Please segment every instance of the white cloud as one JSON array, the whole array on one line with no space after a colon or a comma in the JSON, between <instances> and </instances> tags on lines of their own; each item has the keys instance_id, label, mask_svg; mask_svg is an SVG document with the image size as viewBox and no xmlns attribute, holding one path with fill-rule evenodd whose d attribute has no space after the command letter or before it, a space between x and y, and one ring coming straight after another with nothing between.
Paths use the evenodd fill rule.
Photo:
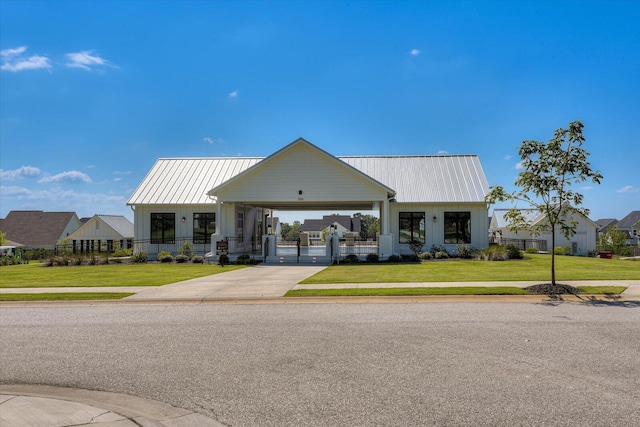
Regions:
<instances>
[{"instance_id":1,"label":"white cloud","mask_svg":"<svg viewBox=\"0 0 640 427\"><path fill-rule=\"evenodd\" d=\"M0 186L0 195L5 196L13 196L28 195L32 192L30 190L24 187L16 186Z\"/></svg>"},{"instance_id":2,"label":"white cloud","mask_svg":"<svg viewBox=\"0 0 640 427\"><path fill-rule=\"evenodd\" d=\"M519 170L524 169L524 165L522 160L521 162L519 162L513 167L517 170Z\"/></svg>"},{"instance_id":3,"label":"white cloud","mask_svg":"<svg viewBox=\"0 0 640 427\"><path fill-rule=\"evenodd\" d=\"M413 49L408 53L413 56L417 56L422 52L418 49Z\"/></svg>"},{"instance_id":4,"label":"white cloud","mask_svg":"<svg viewBox=\"0 0 640 427\"><path fill-rule=\"evenodd\" d=\"M114 175L131 175L132 173L132 171L114 171Z\"/></svg>"},{"instance_id":5,"label":"white cloud","mask_svg":"<svg viewBox=\"0 0 640 427\"><path fill-rule=\"evenodd\" d=\"M83 172L77 171L66 171L64 172L50 176L46 176L38 181L40 183L65 182L69 183L81 181L87 183L91 182L91 178Z\"/></svg>"},{"instance_id":6,"label":"white cloud","mask_svg":"<svg viewBox=\"0 0 640 427\"><path fill-rule=\"evenodd\" d=\"M85 51L75 52L71 53L67 53L66 56L70 62L67 62L65 65L72 68L80 68L89 71L96 68L101 68L106 66L115 67L115 66L105 59L97 55L94 55L92 50Z\"/></svg>"},{"instance_id":7,"label":"white cloud","mask_svg":"<svg viewBox=\"0 0 640 427\"><path fill-rule=\"evenodd\" d=\"M228 97L229 96L231 98L237 98L239 95L239 90L234 90L233 92L229 93Z\"/></svg>"},{"instance_id":8,"label":"white cloud","mask_svg":"<svg viewBox=\"0 0 640 427\"><path fill-rule=\"evenodd\" d=\"M27 57L23 56L27 49L26 45L15 48L11 48L0 51L0 55L2 58L2 63L0 69L13 72L17 72L25 70L40 69L51 69L52 67L49 61L50 61L48 57L39 55L34 55Z\"/></svg>"},{"instance_id":9,"label":"white cloud","mask_svg":"<svg viewBox=\"0 0 640 427\"><path fill-rule=\"evenodd\" d=\"M30 166L22 166L19 168L14 170L10 170L6 171L0 169L0 178L4 180L11 181L21 178L26 177L32 177L36 176L40 174L40 169L36 167Z\"/></svg>"},{"instance_id":10,"label":"white cloud","mask_svg":"<svg viewBox=\"0 0 640 427\"><path fill-rule=\"evenodd\" d=\"M117 177L119 178L114 178L114 180L112 181L117 182L122 181L122 178L121 178Z\"/></svg>"},{"instance_id":11,"label":"white cloud","mask_svg":"<svg viewBox=\"0 0 640 427\"><path fill-rule=\"evenodd\" d=\"M445 150L440 150L436 153L440 155L447 154L449 153Z\"/></svg>"},{"instance_id":12,"label":"white cloud","mask_svg":"<svg viewBox=\"0 0 640 427\"><path fill-rule=\"evenodd\" d=\"M225 141L221 138L218 138L207 137L203 138L203 141L208 143L211 144L219 143L223 143Z\"/></svg>"},{"instance_id":13,"label":"white cloud","mask_svg":"<svg viewBox=\"0 0 640 427\"><path fill-rule=\"evenodd\" d=\"M505 158L505 160L509 161L512 157L511 155L506 155Z\"/></svg>"},{"instance_id":14,"label":"white cloud","mask_svg":"<svg viewBox=\"0 0 640 427\"><path fill-rule=\"evenodd\" d=\"M582 189L580 190L586 191L591 190L594 188L591 186L584 186L580 188Z\"/></svg>"},{"instance_id":15,"label":"white cloud","mask_svg":"<svg viewBox=\"0 0 640 427\"><path fill-rule=\"evenodd\" d=\"M631 193L636 193L640 191L640 188L634 187L632 185L628 185L616 191L618 193L624 194Z\"/></svg>"}]
</instances>

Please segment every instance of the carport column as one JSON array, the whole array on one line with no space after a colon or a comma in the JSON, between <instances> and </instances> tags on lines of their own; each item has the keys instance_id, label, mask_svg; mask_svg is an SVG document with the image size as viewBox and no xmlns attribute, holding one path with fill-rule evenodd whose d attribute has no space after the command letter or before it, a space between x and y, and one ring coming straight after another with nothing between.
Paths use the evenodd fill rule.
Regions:
<instances>
[{"instance_id":1,"label":"carport column","mask_svg":"<svg viewBox=\"0 0 640 427\"><path fill-rule=\"evenodd\" d=\"M378 254L381 260L385 260L391 255L393 254L393 236L389 233L390 226L389 201L387 199L383 201L382 207L380 214L381 228L381 232L379 238L379 252Z\"/></svg>"}]
</instances>

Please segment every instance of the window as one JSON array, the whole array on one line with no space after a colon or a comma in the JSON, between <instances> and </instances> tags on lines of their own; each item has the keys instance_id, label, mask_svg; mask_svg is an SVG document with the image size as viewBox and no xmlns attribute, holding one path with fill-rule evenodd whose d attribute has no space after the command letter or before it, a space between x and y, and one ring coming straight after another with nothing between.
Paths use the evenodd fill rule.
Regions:
<instances>
[{"instance_id":1,"label":"window","mask_svg":"<svg viewBox=\"0 0 640 427\"><path fill-rule=\"evenodd\" d=\"M151 244L168 243L175 244L175 213L151 213Z\"/></svg>"},{"instance_id":2,"label":"window","mask_svg":"<svg viewBox=\"0 0 640 427\"><path fill-rule=\"evenodd\" d=\"M237 215L236 231L236 235L239 239L239 241L243 241L244 218L244 213L242 212L238 212Z\"/></svg>"},{"instance_id":3,"label":"window","mask_svg":"<svg viewBox=\"0 0 640 427\"><path fill-rule=\"evenodd\" d=\"M399 212L399 243L408 243L413 240L415 240L424 244L425 242L425 212Z\"/></svg>"},{"instance_id":4,"label":"window","mask_svg":"<svg viewBox=\"0 0 640 427\"><path fill-rule=\"evenodd\" d=\"M193 244L211 244L211 234L215 233L216 230L215 213L193 213Z\"/></svg>"},{"instance_id":5,"label":"window","mask_svg":"<svg viewBox=\"0 0 640 427\"><path fill-rule=\"evenodd\" d=\"M470 225L471 223L470 212L444 212L444 244L467 244L471 243Z\"/></svg>"}]
</instances>

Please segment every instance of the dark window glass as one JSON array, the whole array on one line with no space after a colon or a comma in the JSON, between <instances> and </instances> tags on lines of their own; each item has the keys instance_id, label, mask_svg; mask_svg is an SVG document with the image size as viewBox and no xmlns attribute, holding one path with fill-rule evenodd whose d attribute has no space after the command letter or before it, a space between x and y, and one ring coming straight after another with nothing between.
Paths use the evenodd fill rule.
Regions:
<instances>
[{"instance_id":1,"label":"dark window glass","mask_svg":"<svg viewBox=\"0 0 640 427\"><path fill-rule=\"evenodd\" d=\"M470 227L471 221L470 216L470 212L444 212L444 244L467 244L471 243L471 234Z\"/></svg>"},{"instance_id":2,"label":"dark window glass","mask_svg":"<svg viewBox=\"0 0 640 427\"><path fill-rule=\"evenodd\" d=\"M198 244L211 244L211 234L215 233L216 230L215 213L193 213L193 243Z\"/></svg>"},{"instance_id":3,"label":"dark window glass","mask_svg":"<svg viewBox=\"0 0 640 427\"><path fill-rule=\"evenodd\" d=\"M175 244L175 213L151 213L151 244L168 243Z\"/></svg>"},{"instance_id":4,"label":"dark window glass","mask_svg":"<svg viewBox=\"0 0 640 427\"><path fill-rule=\"evenodd\" d=\"M423 243L425 243L425 212L399 212L399 243L408 243L413 240Z\"/></svg>"}]
</instances>

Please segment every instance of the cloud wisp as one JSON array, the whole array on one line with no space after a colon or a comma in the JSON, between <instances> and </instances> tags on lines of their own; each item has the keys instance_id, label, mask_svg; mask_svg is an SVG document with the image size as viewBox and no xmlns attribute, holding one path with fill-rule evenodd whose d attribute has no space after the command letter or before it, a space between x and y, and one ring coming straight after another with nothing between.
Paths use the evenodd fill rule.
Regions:
<instances>
[{"instance_id":1,"label":"cloud wisp","mask_svg":"<svg viewBox=\"0 0 640 427\"><path fill-rule=\"evenodd\" d=\"M36 55L26 56L24 55L27 50L27 46L20 46L16 48L11 48L0 51L0 56L2 63L0 69L12 72L18 72L26 70L45 69L51 69L50 59L46 56Z\"/></svg>"},{"instance_id":2,"label":"cloud wisp","mask_svg":"<svg viewBox=\"0 0 640 427\"><path fill-rule=\"evenodd\" d=\"M79 68L87 71L91 71L95 69L102 69L105 67L109 67L118 68L105 59L95 54L93 50L68 53L65 55L69 61L65 65L71 68Z\"/></svg>"},{"instance_id":3,"label":"cloud wisp","mask_svg":"<svg viewBox=\"0 0 640 427\"><path fill-rule=\"evenodd\" d=\"M229 99L230 98L237 98L239 95L239 90L235 90L228 94Z\"/></svg>"},{"instance_id":4,"label":"cloud wisp","mask_svg":"<svg viewBox=\"0 0 640 427\"><path fill-rule=\"evenodd\" d=\"M636 193L640 191L640 188L635 187L631 185L628 185L620 189L616 190L617 193L624 194Z\"/></svg>"},{"instance_id":5,"label":"cloud wisp","mask_svg":"<svg viewBox=\"0 0 640 427\"><path fill-rule=\"evenodd\" d=\"M415 48L413 49L408 53L412 56L416 56L420 55L421 51L419 49L415 49Z\"/></svg>"},{"instance_id":6,"label":"cloud wisp","mask_svg":"<svg viewBox=\"0 0 640 427\"><path fill-rule=\"evenodd\" d=\"M34 177L40 175L40 169L36 167L30 166L22 166L17 169L4 171L0 169L0 179L7 181L13 181L21 178Z\"/></svg>"},{"instance_id":7,"label":"cloud wisp","mask_svg":"<svg viewBox=\"0 0 640 427\"><path fill-rule=\"evenodd\" d=\"M218 138L207 137L203 138L204 143L205 142L212 145L215 144L220 144L224 142L223 138Z\"/></svg>"},{"instance_id":8,"label":"cloud wisp","mask_svg":"<svg viewBox=\"0 0 640 427\"><path fill-rule=\"evenodd\" d=\"M62 182L67 183L72 183L81 182L88 183L92 182L91 178L83 172L77 171L67 171L54 175L46 176L42 178L37 182L42 183L60 183Z\"/></svg>"}]
</instances>

